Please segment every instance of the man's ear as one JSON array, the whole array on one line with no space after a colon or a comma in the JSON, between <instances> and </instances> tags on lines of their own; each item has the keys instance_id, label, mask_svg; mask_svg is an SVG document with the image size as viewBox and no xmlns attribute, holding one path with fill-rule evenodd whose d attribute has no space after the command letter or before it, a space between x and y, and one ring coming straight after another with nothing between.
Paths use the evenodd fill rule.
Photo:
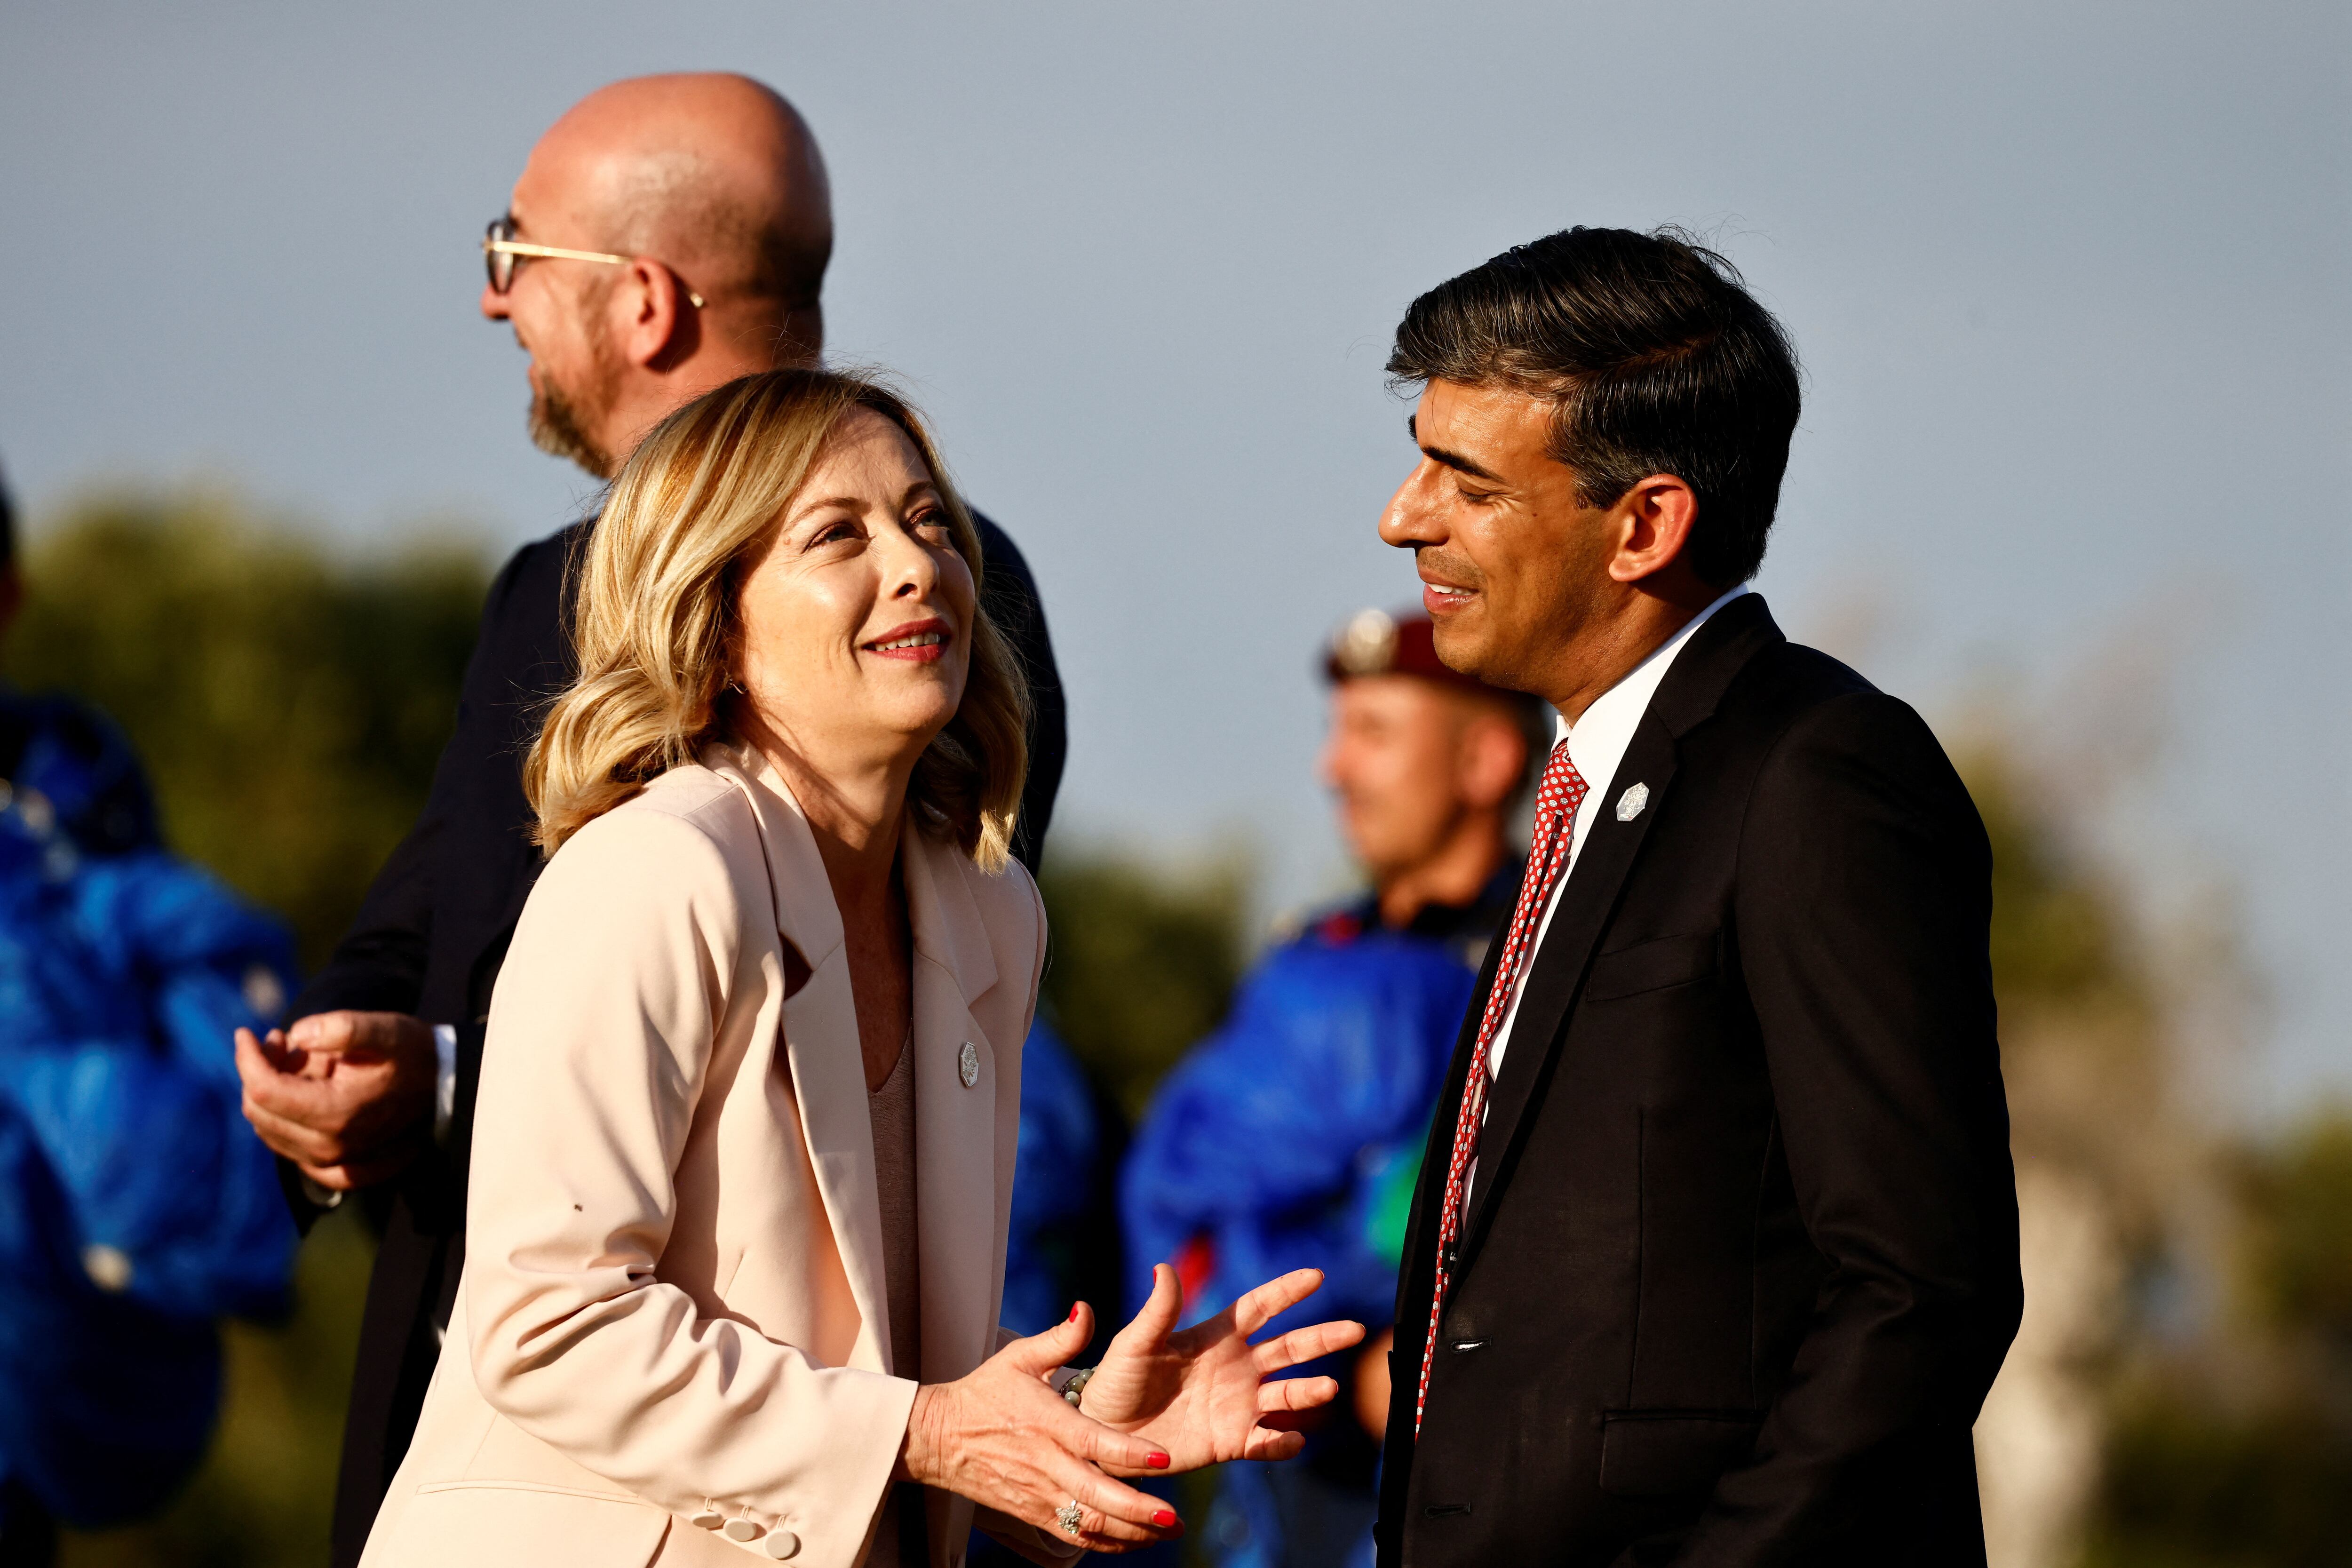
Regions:
<instances>
[{"instance_id":1,"label":"man's ear","mask_svg":"<svg viewBox=\"0 0 2352 1568\"><path fill-rule=\"evenodd\" d=\"M1683 557L1698 511L1696 495L1686 482L1671 475L1656 474L1636 481L1611 510L1622 542L1608 568L1613 580L1628 584L1653 576Z\"/></svg>"},{"instance_id":2,"label":"man's ear","mask_svg":"<svg viewBox=\"0 0 2352 1568\"><path fill-rule=\"evenodd\" d=\"M613 292L615 341L629 362L656 371L667 370L691 357L700 342L700 313L676 274L660 262L640 258L632 261L626 273Z\"/></svg>"}]
</instances>

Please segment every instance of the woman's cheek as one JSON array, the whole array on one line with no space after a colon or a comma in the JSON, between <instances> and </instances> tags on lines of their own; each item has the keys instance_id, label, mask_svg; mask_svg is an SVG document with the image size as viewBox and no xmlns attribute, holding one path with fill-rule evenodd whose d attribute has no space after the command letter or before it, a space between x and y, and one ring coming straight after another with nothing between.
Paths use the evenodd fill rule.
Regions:
<instances>
[{"instance_id":1,"label":"woman's cheek","mask_svg":"<svg viewBox=\"0 0 2352 1568\"><path fill-rule=\"evenodd\" d=\"M793 630L799 652L813 662L812 668L856 663L856 645L870 616L873 596L868 584L862 582L858 574L836 571L818 574L805 584L806 592Z\"/></svg>"}]
</instances>

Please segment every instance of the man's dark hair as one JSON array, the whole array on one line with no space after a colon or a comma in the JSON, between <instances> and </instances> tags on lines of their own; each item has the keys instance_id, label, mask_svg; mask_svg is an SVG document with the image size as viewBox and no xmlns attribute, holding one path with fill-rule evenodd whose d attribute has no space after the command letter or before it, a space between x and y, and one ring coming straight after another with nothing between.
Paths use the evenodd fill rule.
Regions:
<instances>
[{"instance_id":1,"label":"man's dark hair","mask_svg":"<svg viewBox=\"0 0 2352 1568\"><path fill-rule=\"evenodd\" d=\"M1683 479L1700 502L1686 557L1703 582L1723 587L1752 577L1761 563L1801 398L1795 353L1780 323L1747 292L1735 268L1723 257L1672 227L1651 232L1576 226L1512 248L1415 299L1399 327L1387 370L1402 385L1442 380L1472 386L1507 386L1555 403L1550 455L1577 472L1579 498L1587 507L1611 506L1642 478L1664 472Z\"/></svg>"}]
</instances>

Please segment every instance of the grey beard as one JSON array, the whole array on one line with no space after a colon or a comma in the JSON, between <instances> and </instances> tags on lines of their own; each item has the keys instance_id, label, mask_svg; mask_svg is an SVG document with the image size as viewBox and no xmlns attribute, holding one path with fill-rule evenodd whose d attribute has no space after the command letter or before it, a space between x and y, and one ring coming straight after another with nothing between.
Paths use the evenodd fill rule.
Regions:
<instances>
[{"instance_id":1,"label":"grey beard","mask_svg":"<svg viewBox=\"0 0 2352 1568\"><path fill-rule=\"evenodd\" d=\"M610 479L614 466L611 457L591 440L573 405L551 385L543 395L533 395L529 413L529 432L534 446L547 454L572 461L594 478Z\"/></svg>"}]
</instances>

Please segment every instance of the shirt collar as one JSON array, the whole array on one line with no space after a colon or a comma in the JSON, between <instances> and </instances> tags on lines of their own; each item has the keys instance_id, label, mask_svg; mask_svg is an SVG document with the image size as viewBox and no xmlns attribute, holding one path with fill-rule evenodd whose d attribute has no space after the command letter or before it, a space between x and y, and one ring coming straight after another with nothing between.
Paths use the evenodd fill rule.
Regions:
<instances>
[{"instance_id":1,"label":"shirt collar","mask_svg":"<svg viewBox=\"0 0 2352 1568\"><path fill-rule=\"evenodd\" d=\"M1721 595L1589 707L1572 729L1564 717L1556 717L1556 742L1568 742L1576 770L1592 790L1602 791L1612 778L1651 701L1677 655L1707 620L1727 604L1750 591L1744 582Z\"/></svg>"}]
</instances>

